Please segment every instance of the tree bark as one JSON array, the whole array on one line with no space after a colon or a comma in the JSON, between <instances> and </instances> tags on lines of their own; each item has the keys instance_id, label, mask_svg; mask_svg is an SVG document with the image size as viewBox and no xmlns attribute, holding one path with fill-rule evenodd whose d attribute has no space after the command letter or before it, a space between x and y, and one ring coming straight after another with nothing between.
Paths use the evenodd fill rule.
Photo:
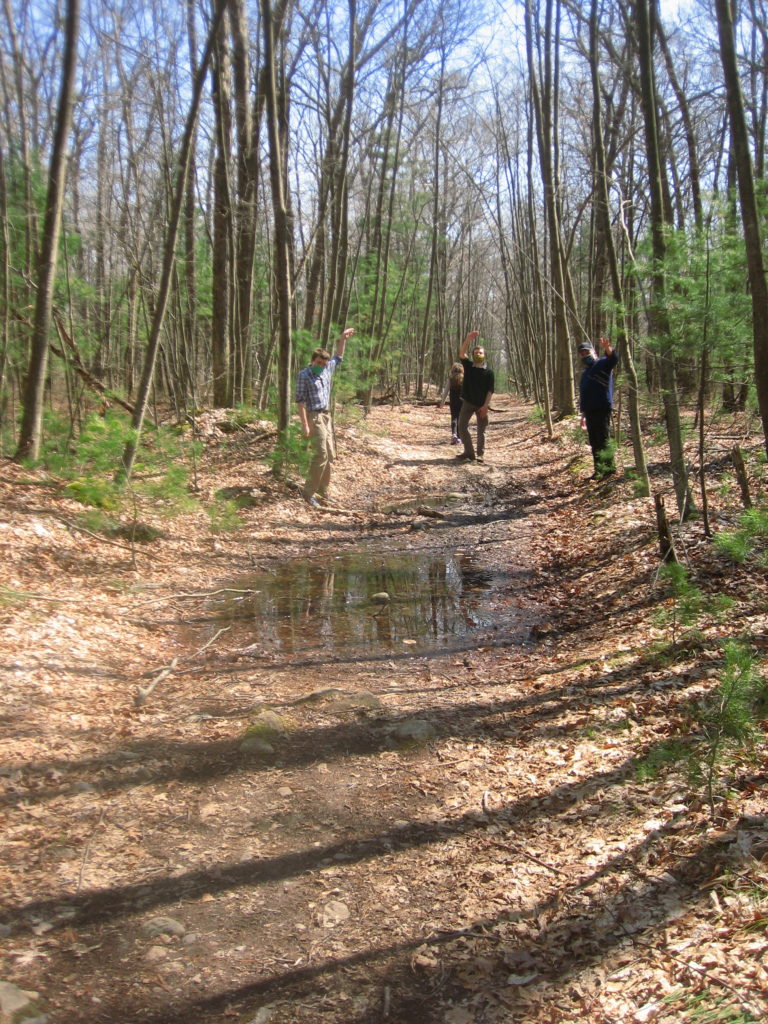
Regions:
<instances>
[{"instance_id":1,"label":"tree bark","mask_svg":"<svg viewBox=\"0 0 768 1024\"><path fill-rule=\"evenodd\" d=\"M648 314L651 333L657 337L660 346L659 365L672 474L680 521L687 519L695 510L686 467L680 418L675 366L671 343L665 291L666 227L669 222L665 214L665 207L657 119L656 91L653 67L653 0L636 0L635 5L639 47L638 52L641 86L641 98L645 128L645 139L648 168L648 183L651 200L650 217L654 263L653 278L653 295Z\"/></svg>"},{"instance_id":2,"label":"tree bark","mask_svg":"<svg viewBox=\"0 0 768 1024\"><path fill-rule=\"evenodd\" d=\"M144 420L148 406L173 273L181 214L185 196L186 177L189 172L195 128L201 101L203 86L210 64L216 37L220 27L227 0L217 0L205 49L194 82L192 97L181 145L164 248L164 252L160 283L149 336L141 380L139 385L132 424L134 435L124 448L121 465L116 475L118 482L126 482L132 473Z\"/></svg>"},{"instance_id":3,"label":"tree bark","mask_svg":"<svg viewBox=\"0 0 768 1024\"><path fill-rule=\"evenodd\" d=\"M531 0L526 0L525 9L526 48L542 182L545 195L545 205L549 234L552 299L555 325L555 404L561 416L574 414L576 410L574 395L573 368L566 300L566 286L564 266L564 253L558 200L557 196L559 185L557 169L556 133L553 124L556 102L553 97L552 50L552 0L546 0L545 59L545 74L542 82L536 66L534 44L534 12Z\"/></svg>"},{"instance_id":4,"label":"tree bark","mask_svg":"<svg viewBox=\"0 0 768 1024\"><path fill-rule=\"evenodd\" d=\"M216 130L216 152L213 175L212 306L211 338L213 371L213 389L214 405L228 408L234 404L234 355L231 335L232 315L231 303L232 293L233 203L230 185L231 175L230 155L232 146L231 73L228 44L222 24L215 44L213 66L213 100Z\"/></svg>"},{"instance_id":5,"label":"tree bark","mask_svg":"<svg viewBox=\"0 0 768 1024\"><path fill-rule=\"evenodd\" d=\"M290 258L289 223L284 176L284 167L279 122L279 107L277 89L277 73L272 5L269 0L260 0L264 43L264 58L266 73L266 119L269 143L270 181L274 223L275 289L278 304L277 323L279 341L278 374L278 430L282 435L287 429L290 421L291 401L292 307L292 284L290 270Z\"/></svg>"},{"instance_id":6,"label":"tree bark","mask_svg":"<svg viewBox=\"0 0 768 1024\"><path fill-rule=\"evenodd\" d=\"M54 287L55 283L65 187L66 183L68 138L72 122L80 15L80 0L68 0L66 10L64 47L62 58L62 72L49 174L44 225L39 258L35 316L30 359L24 391L24 411L15 461L36 460L39 456L41 442L44 393L47 372Z\"/></svg>"},{"instance_id":7,"label":"tree bark","mask_svg":"<svg viewBox=\"0 0 768 1024\"><path fill-rule=\"evenodd\" d=\"M753 339L755 367L755 382L766 450L768 453L768 286L762 246L761 228L757 205L744 106L735 47L733 16L730 0L715 0L720 52L724 75L744 234L748 273L752 301Z\"/></svg>"},{"instance_id":8,"label":"tree bark","mask_svg":"<svg viewBox=\"0 0 768 1024\"><path fill-rule=\"evenodd\" d=\"M608 179L603 131L598 49L598 0L592 0L590 20L590 65L593 93L593 112L594 154L596 169L595 216L600 225L607 253L614 302L616 306L618 327L617 346L620 351L623 366L629 380L629 405L630 429L636 473L644 496L650 495L650 483L642 438L640 419L638 378L629 342L625 313L626 309L616 248L611 227Z\"/></svg>"}]
</instances>

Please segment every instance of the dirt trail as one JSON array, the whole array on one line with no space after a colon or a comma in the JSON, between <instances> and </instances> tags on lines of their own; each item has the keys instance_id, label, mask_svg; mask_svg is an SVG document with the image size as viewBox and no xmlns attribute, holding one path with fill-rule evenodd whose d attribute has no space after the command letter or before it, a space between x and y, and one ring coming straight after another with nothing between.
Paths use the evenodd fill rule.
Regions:
<instances>
[{"instance_id":1,"label":"dirt trail","mask_svg":"<svg viewBox=\"0 0 768 1024\"><path fill-rule=\"evenodd\" d=\"M627 983L603 987L638 959L638 941L707 910L692 866L663 858L677 783L642 788L630 776L635 747L670 711L624 667L634 590L648 580L644 560L653 538L646 522L626 549L621 622L612 628L610 667L604 631L579 627L583 602L612 604L616 578L606 560L592 562L588 581L572 548L583 516L598 522L607 492L586 494L569 473L574 452L545 442L526 408L501 396L495 403L486 465L457 465L444 415L431 408L375 409L366 423L342 428L334 496L342 512L310 510L293 491L276 487L254 457L260 442L246 437L210 454L200 480L206 493L224 486L253 487L261 503L243 512L244 530L212 540L202 519L175 525L132 570L128 554L61 525L73 511L56 498L47 503L5 476L11 585L38 598L14 608L6 638L7 667L16 682L2 694L7 734L4 953L0 979L39 994L31 1005L52 1024L187 1024L191 1021L296 1024L396 1021L424 1024L574 1020L627 1020L653 991L654 954L648 954L643 994ZM267 643L243 596L246 623L209 621L217 590L247 588L253 571L281 572L292 559L339 556L360 549L471 558L474 571L494 573L494 620L429 648L397 640L347 655L333 646ZM413 510L446 490L457 496L439 518ZM627 736L628 709L644 699L646 723Z\"/></svg>"}]
</instances>

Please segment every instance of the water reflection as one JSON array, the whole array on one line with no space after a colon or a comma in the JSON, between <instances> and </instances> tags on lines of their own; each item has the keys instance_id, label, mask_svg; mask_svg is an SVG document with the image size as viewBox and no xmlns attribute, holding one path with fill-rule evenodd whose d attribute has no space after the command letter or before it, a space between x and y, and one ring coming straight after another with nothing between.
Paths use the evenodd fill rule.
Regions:
<instances>
[{"instance_id":1,"label":"water reflection","mask_svg":"<svg viewBox=\"0 0 768 1024\"><path fill-rule=\"evenodd\" d=\"M218 627L230 625L230 640L245 646L253 644L287 654L331 653L348 656L354 649L373 654L388 650L402 650L404 644L428 648L453 637L465 637L499 619L492 600L499 583L498 576L478 567L467 554L369 553L346 553L327 561L286 561L272 572L239 579L233 587L247 593L233 596L231 592L214 599L209 606Z\"/></svg>"}]
</instances>

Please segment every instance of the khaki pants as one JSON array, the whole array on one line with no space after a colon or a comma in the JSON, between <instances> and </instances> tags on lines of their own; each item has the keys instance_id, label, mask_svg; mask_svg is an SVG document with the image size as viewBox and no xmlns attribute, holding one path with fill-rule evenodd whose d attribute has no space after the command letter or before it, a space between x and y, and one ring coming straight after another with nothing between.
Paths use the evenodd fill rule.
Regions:
<instances>
[{"instance_id":1,"label":"khaki pants","mask_svg":"<svg viewBox=\"0 0 768 1024\"><path fill-rule=\"evenodd\" d=\"M308 499L317 493L322 497L326 496L330 482L332 464L336 457L335 445L330 413L326 412L307 412L311 431L310 436L314 450L308 476L303 491L303 496Z\"/></svg>"}]
</instances>

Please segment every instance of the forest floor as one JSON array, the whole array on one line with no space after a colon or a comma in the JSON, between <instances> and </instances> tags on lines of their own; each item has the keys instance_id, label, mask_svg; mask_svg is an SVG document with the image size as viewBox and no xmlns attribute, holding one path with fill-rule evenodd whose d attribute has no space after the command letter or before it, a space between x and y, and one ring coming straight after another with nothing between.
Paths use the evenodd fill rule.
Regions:
<instances>
[{"instance_id":1,"label":"forest floor","mask_svg":"<svg viewBox=\"0 0 768 1024\"><path fill-rule=\"evenodd\" d=\"M163 519L160 506L139 505L136 515L163 535L140 545L83 530L78 506L52 477L5 463L0 468L0 637L2 758L0 765L0 1019L53 1024L315 1024L463 1024L759 1021L768 1015L768 847L765 737L727 763L728 795L711 809L704 786L676 759L700 732L695 710L723 677L723 640L748 637L763 672L767 664L765 571L718 554L697 518L676 533L699 600L692 626L661 576L653 501L636 497L625 474L591 484L588 451L569 421L549 440L527 406L500 395L494 401L486 464L459 464L449 440L447 411L428 406L376 407L365 421L340 425L333 509L317 511L300 500L298 480L276 481L264 460L273 440L247 424L232 433L224 411L200 417L206 447L196 474L200 495L207 503L224 487L253 501L238 513L239 528L214 534L203 510ZM730 419L709 436L712 522L716 531L734 526L740 509L726 454L735 440L755 459L761 442ZM654 488L671 493L662 446L650 450ZM735 602L725 618L714 615L715 597L726 594Z\"/></svg>"}]
</instances>

